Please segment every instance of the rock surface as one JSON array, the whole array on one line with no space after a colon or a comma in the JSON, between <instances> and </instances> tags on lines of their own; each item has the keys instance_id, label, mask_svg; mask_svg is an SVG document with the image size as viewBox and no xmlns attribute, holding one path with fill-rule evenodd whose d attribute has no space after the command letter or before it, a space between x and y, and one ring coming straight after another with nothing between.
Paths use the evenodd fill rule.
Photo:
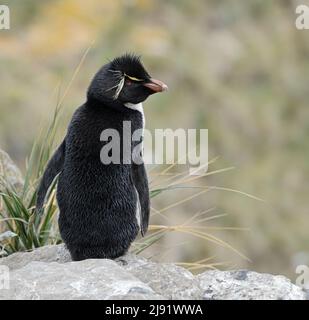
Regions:
<instances>
[{"instance_id":1,"label":"rock surface","mask_svg":"<svg viewBox=\"0 0 309 320\"><path fill-rule=\"evenodd\" d=\"M203 293L203 299L227 300L254 300L258 299L263 300L302 300L306 299L306 295L304 291L296 285L292 284L290 280L283 276L278 275L276 276L269 274L261 274L256 272L244 270L239 270L237 271L209 271L197 276L201 286L206 289Z\"/></svg>"},{"instance_id":2,"label":"rock surface","mask_svg":"<svg viewBox=\"0 0 309 320\"><path fill-rule=\"evenodd\" d=\"M23 185L23 179L20 171L18 167L16 166L7 153L0 149L0 179L1 179L15 187L16 190L19 191L22 189Z\"/></svg>"},{"instance_id":3,"label":"rock surface","mask_svg":"<svg viewBox=\"0 0 309 320\"><path fill-rule=\"evenodd\" d=\"M93 259L80 262L69 262L65 264L60 264L56 262L32 262L17 271L13 271L11 277L11 290L0 290L0 298L13 299L60 299L93 299L98 300L105 299L160 299L162 297L154 292L151 288L117 265L117 263L111 260L91 260Z\"/></svg>"},{"instance_id":4,"label":"rock surface","mask_svg":"<svg viewBox=\"0 0 309 320\"><path fill-rule=\"evenodd\" d=\"M0 192L1 190L1 185L4 184L8 184L13 186L17 192L21 192L23 188L23 180L22 175L18 167L16 166L7 153L0 149ZM1 197L0 200L0 208L1 212L4 212L4 208ZM0 234L5 231L5 230L2 224L0 224ZM1 252L1 248L0 246L0 250Z\"/></svg>"},{"instance_id":5,"label":"rock surface","mask_svg":"<svg viewBox=\"0 0 309 320\"><path fill-rule=\"evenodd\" d=\"M120 299L266 299L306 299L305 291L293 284L285 277L242 270L238 271L207 271L197 276L193 276L190 272L173 264L163 264L152 262L140 257L130 254L119 258L114 261L105 259L93 259L77 262L71 262L70 255L62 244L57 246L46 246L29 253L17 253L8 257L0 259L0 264L8 267L10 271L10 289L0 289L0 299Z\"/></svg>"}]
</instances>

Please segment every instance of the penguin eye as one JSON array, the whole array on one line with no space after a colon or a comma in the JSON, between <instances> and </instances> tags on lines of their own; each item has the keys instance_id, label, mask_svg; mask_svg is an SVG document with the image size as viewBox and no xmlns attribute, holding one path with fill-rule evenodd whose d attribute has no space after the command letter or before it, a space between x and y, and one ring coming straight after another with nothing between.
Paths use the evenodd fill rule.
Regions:
<instances>
[{"instance_id":1,"label":"penguin eye","mask_svg":"<svg viewBox=\"0 0 309 320\"><path fill-rule=\"evenodd\" d=\"M128 79L127 78L125 82L127 86L128 84L129 86L133 83L132 80Z\"/></svg>"}]
</instances>

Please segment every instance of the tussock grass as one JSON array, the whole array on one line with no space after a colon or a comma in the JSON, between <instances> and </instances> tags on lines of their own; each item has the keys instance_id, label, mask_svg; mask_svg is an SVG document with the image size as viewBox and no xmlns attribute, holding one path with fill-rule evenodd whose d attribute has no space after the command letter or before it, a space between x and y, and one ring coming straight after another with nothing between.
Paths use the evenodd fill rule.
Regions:
<instances>
[{"instance_id":1,"label":"tussock grass","mask_svg":"<svg viewBox=\"0 0 309 320\"><path fill-rule=\"evenodd\" d=\"M45 168L51 156L54 147L55 137L58 127L61 110L64 100L86 57L91 47L91 45L85 52L74 71L73 75L64 91L63 95L60 95L60 86L54 91L58 94L58 98L52 120L45 130L42 128L38 137L34 142L31 150L29 158L26 162L26 173L22 192L17 192L14 187L4 180L0 180L0 196L4 202L5 210L0 211L0 224L4 224L4 229L10 231L10 236L6 236L4 240L0 242L0 249L1 255L6 255L21 251L29 251L35 248L50 244L56 244L61 242L58 231L57 224L57 218L58 210L55 197L56 192L57 176L54 180L48 190L42 214L37 214L35 206L36 202L38 184L43 174Z\"/></svg>"},{"instance_id":2,"label":"tussock grass","mask_svg":"<svg viewBox=\"0 0 309 320\"><path fill-rule=\"evenodd\" d=\"M29 158L26 163L26 171L23 189L20 193L6 181L0 180L0 196L4 204L5 210L0 211L0 224L4 224L4 229L11 231L13 235L10 240L6 239L1 248L2 255L9 254L20 251L29 251L45 245L59 243L60 241L57 231L56 224L57 206L55 200L55 188L57 179L54 180L49 189L46 196L46 202L42 214L37 214L35 206L37 195L37 187L46 165L52 153L52 149L56 132L60 109L57 104L53 118L45 133L42 130L38 138L34 143Z\"/></svg>"}]
</instances>

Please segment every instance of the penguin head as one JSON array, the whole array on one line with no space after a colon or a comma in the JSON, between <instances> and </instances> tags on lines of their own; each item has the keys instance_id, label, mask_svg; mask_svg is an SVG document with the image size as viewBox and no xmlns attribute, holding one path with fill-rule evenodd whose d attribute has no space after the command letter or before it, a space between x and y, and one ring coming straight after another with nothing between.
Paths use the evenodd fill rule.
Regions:
<instances>
[{"instance_id":1,"label":"penguin head","mask_svg":"<svg viewBox=\"0 0 309 320\"><path fill-rule=\"evenodd\" d=\"M116 58L101 68L95 76L88 90L88 99L94 98L100 101L107 103L119 102L124 105L128 103L133 104L137 104L146 100L149 95L159 92L165 91L168 89L167 85L160 81L152 78L146 70L141 62L140 57L132 54L126 54Z\"/></svg>"}]
</instances>

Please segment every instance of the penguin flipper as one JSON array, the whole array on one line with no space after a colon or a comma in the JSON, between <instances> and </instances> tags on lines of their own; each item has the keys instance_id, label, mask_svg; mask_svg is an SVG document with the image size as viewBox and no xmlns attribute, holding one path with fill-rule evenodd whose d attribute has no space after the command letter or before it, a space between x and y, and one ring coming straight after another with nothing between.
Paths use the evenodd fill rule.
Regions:
<instances>
[{"instance_id":1,"label":"penguin flipper","mask_svg":"<svg viewBox=\"0 0 309 320\"><path fill-rule=\"evenodd\" d=\"M149 193L148 180L144 164L134 164L133 162L132 167L132 172L134 184L136 189L138 193L140 206L140 223L141 233L143 237L146 233L148 229L150 210L150 200Z\"/></svg>"},{"instance_id":2,"label":"penguin flipper","mask_svg":"<svg viewBox=\"0 0 309 320\"><path fill-rule=\"evenodd\" d=\"M42 178L40 182L37 194L36 210L39 212L42 208L44 204L45 197L49 187L53 181L56 176L60 173L63 168L65 156L65 139L64 139L60 146L59 146L48 163Z\"/></svg>"}]
</instances>

